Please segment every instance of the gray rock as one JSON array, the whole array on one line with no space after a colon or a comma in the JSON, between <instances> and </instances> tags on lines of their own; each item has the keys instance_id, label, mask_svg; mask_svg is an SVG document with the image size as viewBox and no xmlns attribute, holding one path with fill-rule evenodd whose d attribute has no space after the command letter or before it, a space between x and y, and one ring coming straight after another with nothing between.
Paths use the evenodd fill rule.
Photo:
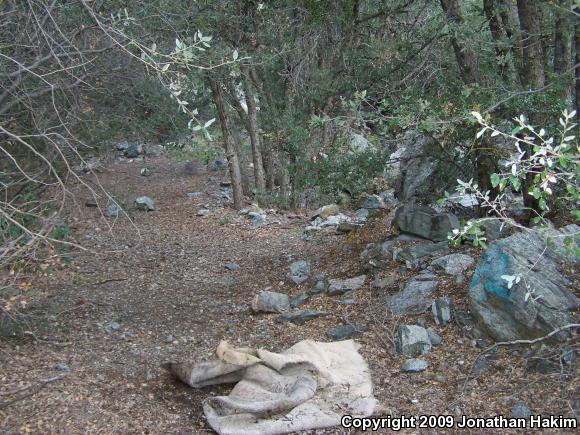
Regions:
<instances>
[{"instance_id":1,"label":"gray rock","mask_svg":"<svg viewBox=\"0 0 580 435\"><path fill-rule=\"evenodd\" d=\"M150 197L146 196L141 196L135 199L135 205L137 209L144 211L152 211L155 209L153 200Z\"/></svg>"},{"instance_id":2,"label":"gray rock","mask_svg":"<svg viewBox=\"0 0 580 435\"><path fill-rule=\"evenodd\" d=\"M396 195L401 201L406 201L417 195L430 194L434 194L433 176L437 168L437 159L431 155L435 153L436 144L435 140L429 136L419 135L410 132L404 136L405 147L397 153L393 157L400 159L398 170L398 175L395 183L397 187Z\"/></svg>"},{"instance_id":3,"label":"gray rock","mask_svg":"<svg viewBox=\"0 0 580 435\"><path fill-rule=\"evenodd\" d=\"M447 242L434 243L430 243L426 243L414 244L406 247L400 250L395 250L393 254L394 260L405 263L406 262L412 262L425 257L430 257L443 254L449 252L449 246Z\"/></svg>"},{"instance_id":4,"label":"gray rock","mask_svg":"<svg viewBox=\"0 0 580 435\"><path fill-rule=\"evenodd\" d=\"M485 231L485 235L487 243L507 237L514 233L514 227L505 223L502 227L502 222L498 220L494 219L495 220L487 220L480 223L480 227Z\"/></svg>"},{"instance_id":5,"label":"gray rock","mask_svg":"<svg viewBox=\"0 0 580 435\"><path fill-rule=\"evenodd\" d=\"M297 311L289 312L281 315L277 320L284 322L290 322L296 324L301 325L308 321L312 320L319 317L328 315L328 313L324 311L310 310L299 310Z\"/></svg>"},{"instance_id":6,"label":"gray rock","mask_svg":"<svg viewBox=\"0 0 580 435\"><path fill-rule=\"evenodd\" d=\"M432 306L431 306L434 319L437 325L443 325L451 321L451 299L447 297L442 297L444 298L439 298L433 301Z\"/></svg>"},{"instance_id":7,"label":"gray rock","mask_svg":"<svg viewBox=\"0 0 580 435\"><path fill-rule=\"evenodd\" d=\"M174 341L174 337L170 334L166 336L164 340L166 344L172 343Z\"/></svg>"},{"instance_id":8,"label":"gray rock","mask_svg":"<svg viewBox=\"0 0 580 435\"><path fill-rule=\"evenodd\" d=\"M476 360L473 366L473 371L476 375L480 375L486 372L491 369L491 367L488 359L486 355L480 355Z\"/></svg>"},{"instance_id":9,"label":"gray rock","mask_svg":"<svg viewBox=\"0 0 580 435\"><path fill-rule=\"evenodd\" d=\"M393 287L398 283L400 279L397 275L392 275L382 278L375 278L375 279L372 284L371 283L372 288L379 289L387 289Z\"/></svg>"},{"instance_id":10,"label":"gray rock","mask_svg":"<svg viewBox=\"0 0 580 435\"><path fill-rule=\"evenodd\" d=\"M110 323L104 328L109 332L120 330L121 326L118 322L114 321Z\"/></svg>"},{"instance_id":11,"label":"gray rock","mask_svg":"<svg viewBox=\"0 0 580 435\"><path fill-rule=\"evenodd\" d=\"M366 209L381 209L385 208L385 204L383 200L379 195L373 194L371 195L367 195L361 205L361 208Z\"/></svg>"},{"instance_id":12,"label":"gray rock","mask_svg":"<svg viewBox=\"0 0 580 435\"><path fill-rule=\"evenodd\" d=\"M454 276L458 276L462 274L474 263L474 259L470 256L465 254L457 253L444 256L435 260L431 264L433 270L442 272L448 275Z\"/></svg>"},{"instance_id":13,"label":"gray rock","mask_svg":"<svg viewBox=\"0 0 580 435\"><path fill-rule=\"evenodd\" d=\"M129 148L129 144L128 141L125 140L118 143L117 142L116 149L119 151L124 151L128 149Z\"/></svg>"},{"instance_id":14,"label":"gray rock","mask_svg":"<svg viewBox=\"0 0 580 435\"><path fill-rule=\"evenodd\" d=\"M397 316L412 314L420 314L427 310L432 305L432 300L431 296L437 287L437 281L419 281L412 279L405 284L403 289L394 295L385 297L384 304L388 311Z\"/></svg>"},{"instance_id":15,"label":"gray rock","mask_svg":"<svg viewBox=\"0 0 580 435\"><path fill-rule=\"evenodd\" d=\"M60 371L70 371L69 366L63 363L59 363L54 366L54 368L55 370Z\"/></svg>"},{"instance_id":16,"label":"gray rock","mask_svg":"<svg viewBox=\"0 0 580 435\"><path fill-rule=\"evenodd\" d=\"M443 341L443 339L431 328L427 328L427 331L429 339L432 345L436 347L440 345Z\"/></svg>"},{"instance_id":17,"label":"gray rock","mask_svg":"<svg viewBox=\"0 0 580 435\"><path fill-rule=\"evenodd\" d=\"M398 199L395 196L395 190L393 189L388 189L388 190L381 192L379 195L383 202L386 208L391 209L396 207L399 203Z\"/></svg>"},{"instance_id":18,"label":"gray rock","mask_svg":"<svg viewBox=\"0 0 580 435\"><path fill-rule=\"evenodd\" d=\"M152 171L147 167L145 167L141 169L140 172L141 175L147 177L151 175Z\"/></svg>"},{"instance_id":19,"label":"gray rock","mask_svg":"<svg viewBox=\"0 0 580 435\"><path fill-rule=\"evenodd\" d=\"M371 143L362 135L361 134L352 132L350 136L350 150L356 152L361 152L367 150L371 145Z\"/></svg>"},{"instance_id":20,"label":"gray rock","mask_svg":"<svg viewBox=\"0 0 580 435\"><path fill-rule=\"evenodd\" d=\"M289 297L285 294L268 291L262 291L255 296L251 303L251 307L254 312L282 313L289 310L290 306Z\"/></svg>"},{"instance_id":21,"label":"gray rock","mask_svg":"<svg viewBox=\"0 0 580 435\"><path fill-rule=\"evenodd\" d=\"M121 207L117 204L116 203L112 203L107 206L107 207L105 211L105 216L111 218L118 218L120 215L122 211Z\"/></svg>"},{"instance_id":22,"label":"gray rock","mask_svg":"<svg viewBox=\"0 0 580 435\"><path fill-rule=\"evenodd\" d=\"M310 295L309 294L305 292L301 292L294 296L290 299L290 307L292 308L296 308L306 303L310 299Z\"/></svg>"},{"instance_id":23,"label":"gray rock","mask_svg":"<svg viewBox=\"0 0 580 435\"><path fill-rule=\"evenodd\" d=\"M218 159L213 161L208 164L208 169L212 171L217 171L225 169L227 166L227 160L223 159Z\"/></svg>"},{"instance_id":24,"label":"gray rock","mask_svg":"<svg viewBox=\"0 0 580 435\"><path fill-rule=\"evenodd\" d=\"M162 155L165 151L164 147L160 145L154 144L147 144L143 146L143 153L148 156L154 157L158 157Z\"/></svg>"},{"instance_id":25,"label":"gray rock","mask_svg":"<svg viewBox=\"0 0 580 435\"><path fill-rule=\"evenodd\" d=\"M298 285L308 280L310 273L310 263L307 261L302 260L291 263L290 268L290 278L294 283Z\"/></svg>"},{"instance_id":26,"label":"gray rock","mask_svg":"<svg viewBox=\"0 0 580 435\"><path fill-rule=\"evenodd\" d=\"M481 257L469 287L469 297L471 308L479 328L498 341L509 341L519 339L529 339L544 335L570 322L569 312L580 307L580 299L573 293L570 281L558 268L558 263L570 259L563 256L557 243L547 246L547 237L555 240L562 239L563 233L555 230L528 230L494 242ZM522 276L526 278L508 288L508 282L501 276ZM570 333L563 331L555 338L564 338ZM535 289L536 294L530 297L528 288Z\"/></svg>"},{"instance_id":27,"label":"gray rock","mask_svg":"<svg viewBox=\"0 0 580 435\"><path fill-rule=\"evenodd\" d=\"M359 335L368 329L364 326L356 325L348 325L344 325L334 328L326 333L326 334L330 340L335 341L345 340L358 335Z\"/></svg>"},{"instance_id":28,"label":"gray rock","mask_svg":"<svg viewBox=\"0 0 580 435\"><path fill-rule=\"evenodd\" d=\"M337 232L342 233L348 233L358 229L362 227L362 226L363 225L350 222L340 222L337 227Z\"/></svg>"},{"instance_id":29,"label":"gray rock","mask_svg":"<svg viewBox=\"0 0 580 435\"><path fill-rule=\"evenodd\" d=\"M136 144L136 143L128 146L126 150L124 152L125 157L130 158L137 158L143 152L143 148L141 144Z\"/></svg>"},{"instance_id":30,"label":"gray rock","mask_svg":"<svg viewBox=\"0 0 580 435\"><path fill-rule=\"evenodd\" d=\"M421 359L415 358L412 359L409 359L404 362L402 366L402 371L407 372L421 372L427 369L429 364L425 361Z\"/></svg>"},{"instance_id":31,"label":"gray rock","mask_svg":"<svg viewBox=\"0 0 580 435\"><path fill-rule=\"evenodd\" d=\"M261 226L266 224L267 222L267 218L265 214L261 214L253 212L250 212L248 215L250 218L254 226Z\"/></svg>"},{"instance_id":32,"label":"gray rock","mask_svg":"<svg viewBox=\"0 0 580 435\"><path fill-rule=\"evenodd\" d=\"M523 402L518 402L513 406L511 410L510 415L512 418L518 418L529 419L532 415L532 413L529 407Z\"/></svg>"},{"instance_id":33,"label":"gray rock","mask_svg":"<svg viewBox=\"0 0 580 435\"><path fill-rule=\"evenodd\" d=\"M337 279L333 279L329 280L328 294L331 296L341 295L351 291L355 291L359 289L364 283L366 279L366 275L361 275L356 277L348 279L343 280Z\"/></svg>"},{"instance_id":34,"label":"gray rock","mask_svg":"<svg viewBox=\"0 0 580 435\"><path fill-rule=\"evenodd\" d=\"M398 228L403 232L414 234L433 241L443 241L447 240L448 234L452 230L460 227L457 217L451 213L437 213L433 208L412 204L408 204L397 208L393 222L393 225Z\"/></svg>"},{"instance_id":35,"label":"gray rock","mask_svg":"<svg viewBox=\"0 0 580 435\"><path fill-rule=\"evenodd\" d=\"M197 198L202 196L203 194L203 192L189 192L185 195L190 198Z\"/></svg>"},{"instance_id":36,"label":"gray rock","mask_svg":"<svg viewBox=\"0 0 580 435\"><path fill-rule=\"evenodd\" d=\"M397 351L401 354L412 357L428 354L432 347L427 331L422 327L415 325L400 325L398 330L397 343Z\"/></svg>"},{"instance_id":37,"label":"gray rock","mask_svg":"<svg viewBox=\"0 0 580 435\"><path fill-rule=\"evenodd\" d=\"M369 214L369 210L365 208L361 208L357 210L356 209L355 215L356 219L361 222L365 222L368 218Z\"/></svg>"},{"instance_id":38,"label":"gray rock","mask_svg":"<svg viewBox=\"0 0 580 435\"><path fill-rule=\"evenodd\" d=\"M310 295L314 295L321 294L326 292L326 283L324 279L321 279L316 282L316 284L308 291Z\"/></svg>"},{"instance_id":39,"label":"gray rock","mask_svg":"<svg viewBox=\"0 0 580 435\"><path fill-rule=\"evenodd\" d=\"M240 265L234 262L229 262L231 263L227 263L223 266L228 270L233 271L237 270L241 268Z\"/></svg>"},{"instance_id":40,"label":"gray rock","mask_svg":"<svg viewBox=\"0 0 580 435\"><path fill-rule=\"evenodd\" d=\"M209 215L210 211L210 210L204 208L197 210L196 216L201 217L205 217Z\"/></svg>"}]
</instances>

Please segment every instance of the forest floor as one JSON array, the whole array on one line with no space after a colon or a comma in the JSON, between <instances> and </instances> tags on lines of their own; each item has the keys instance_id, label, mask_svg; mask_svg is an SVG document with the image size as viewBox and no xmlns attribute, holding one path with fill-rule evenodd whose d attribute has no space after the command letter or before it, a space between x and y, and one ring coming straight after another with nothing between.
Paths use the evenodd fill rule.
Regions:
<instances>
[{"instance_id":1,"label":"forest floor","mask_svg":"<svg viewBox=\"0 0 580 435\"><path fill-rule=\"evenodd\" d=\"M172 379L161 365L169 361L197 361L210 359L221 339L235 344L281 351L303 339L327 341L326 332L334 326L350 323L368 325L369 329L356 339L371 371L380 416L459 414L470 416L509 415L513 405L523 400L534 413L572 415L578 404L578 377L566 373L544 374L528 370L530 355L527 349L499 349L486 371L476 375L471 368L482 350L474 347L459 322L436 326L429 311L422 315L396 319L385 315L378 297L370 290L371 276L354 297L355 304L339 304L340 297L314 296L303 308L323 309L331 313L300 326L276 322L277 314L252 314L249 305L255 293L267 287L291 295L307 290L310 284L295 285L288 280L289 262L306 258L312 263L312 274L325 273L330 278L349 278L365 273L359 255L365 241L380 241L390 231L388 214L378 216L357 234L339 235L331 231L319 232L306 241L302 236L307 217L284 212L269 213L269 224L255 229L247 218L226 207L214 208L208 217L196 217L197 210L220 194L221 174L203 171L185 176L182 163L163 155L146 161L153 172L149 177L140 176L141 161L109 163L98 173L103 186L131 210L134 198L145 194L155 199L155 212L132 211L130 220L124 217L114 220L103 217L99 209L83 204L91 196L81 185L70 186L79 201L68 211L68 222L75 239L90 251L72 254L67 264L56 263L19 275L17 282L27 301L25 330L0 342L0 430L4 433L209 433L200 403L208 396L228 393L228 386L194 390ZM415 324L421 318L438 332L444 343L426 356L430 368L416 375L400 372L405 358L395 352L393 342L399 323ZM462 286L444 279L436 292L453 297L456 309L467 310L466 291L469 279ZM400 273L400 283L412 274L398 268L380 274ZM315 433L349 433L346 429L335 428ZM231 261L242 267L231 272L223 266ZM188 197L187 192L203 192L199 197ZM86 175L87 182L96 182L92 175ZM100 197L100 205L106 207L106 200Z\"/></svg>"}]
</instances>

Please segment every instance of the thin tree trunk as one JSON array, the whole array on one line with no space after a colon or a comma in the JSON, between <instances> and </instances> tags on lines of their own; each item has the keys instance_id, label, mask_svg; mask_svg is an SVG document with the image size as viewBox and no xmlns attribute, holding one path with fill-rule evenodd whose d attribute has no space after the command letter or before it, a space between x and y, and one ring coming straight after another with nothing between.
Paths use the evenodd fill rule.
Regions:
<instances>
[{"instance_id":1,"label":"thin tree trunk","mask_svg":"<svg viewBox=\"0 0 580 435\"><path fill-rule=\"evenodd\" d=\"M210 85L218 114L218 117L222 131L225 151L232 184L234 207L237 211L242 208L243 194L241 174L238 157L235 148L234 142L229 132L227 120L227 116L224 105L221 87L215 80L208 76L208 81Z\"/></svg>"},{"instance_id":2,"label":"thin tree trunk","mask_svg":"<svg viewBox=\"0 0 580 435\"><path fill-rule=\"evenodd\" d=\"M455 32L451 31L450 39L461 74L462 79L466 84L470 84L478 82L479 76L474 54L472 51L455 36ZM454 26L459 27L463 20L461 14L458 0L440 0L441 6L446 16L448 22Z\"/></svg>"},{"instance_id":3,"label":"thin tree trunk","mask_svg":"<svg viewBox=\"0 0 580 435\"><path fill-rule=\"evenodd\" d=\"M572 39L573 35L572 28L572 13L570 0L559 0L555 13L554 32L554 58L553 65L554 73L563 80L563 96L567 101L572 95L571 65L572 59Z\"/></svg>"},{"instance_id":4,"label":"thin tree trunk","mask_svg":"<svg viewBox=\"0 0 580 435\"><path fill-rule=\"evenodd\" d=\"M496 12L495 4L495 0L484 0L483 5L485 14L488 21L488 25L493 39L495 43L495 48L497 57L500 61L498 64L499 73L501 77L505 79L507 76L507 65L508 67L506 56L505 37L505 33L498 16Z\"/></svg>"},{"instance_id":5,"label":"thin tree trunk","mask_svg":"<svg viewBox=\"0 0 580 435\"><path fill-rule=\"evenodd\" d=\"M574 36L575 54L575 94L576 118L580 117L580 16L580 7L575 7L575 32Z\"/></svg>"},{"instance_id":6,"label":"thin tree trunk","mask_svg":"<svg viewBox=\"0 0 580 435\"><path fill-rule=\"evenodd\" d=\"M545 83L544 60L544 56L540 34L541 34L539 19L538 0L517 0L518 12L520 23L522 36L523 58L523 70L522 68L524 86L528 88L539 88L543 87Z\"/></svg>"},{"instance_id":7,"label":"thin tree trunk","mask_svg":"<svg viewBox=\"0 0 580 435\"><path fill-rule=\"evenodd\" d=\"M246 104L248 109L248 125L251 144L254 169L255 186L258 193L263 194L265 191L265 180L261 149L257 118L257 110L253 92L249 82L250 80L249 66L243 64L240 66L243 76L243 84Z\"/></svg>"},{"instance_id":8,"label":"thin tree trunk","mask_svg":"<svg viewBox=\"0 0 580 435\"><path fill-rule=\"evenodd\" d=\"M511 0L497 0L500 18L507 37L510 42L510 48L514 61L515 68L517 72L519 81L523 85L522 79L523 75L523 70L522 61L523 55L521 43L521 36L519 20L517 9Z\"/></svg>"}]
</instances>

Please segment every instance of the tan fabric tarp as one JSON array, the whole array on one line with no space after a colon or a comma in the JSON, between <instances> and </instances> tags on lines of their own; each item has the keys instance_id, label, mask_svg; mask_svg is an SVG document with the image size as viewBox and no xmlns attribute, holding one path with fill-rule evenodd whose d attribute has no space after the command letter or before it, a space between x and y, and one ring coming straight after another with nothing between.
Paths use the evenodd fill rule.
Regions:
<instances>
[{"instance_id":1,"label":"tan fabric tarp","mask_svg":"<svg viewBox=\"0 0 580 435\"><path fill-rule=\"evenodd\" d=\"M339 425L342 415L363 416L372 416L376 401L373 396L371 379L367 364L359 353L357 344L351 340L327 343L305 340L280 353L274 353L263 349L235 348L222 341L216 350L217 360L192 365L180 363L169 365L171 371L186 383L195 388L216 384L237 383L229 395L209 398L204 401L203 407L205 415L212 428L220 434L229 435L258 435L279 434Z\"/></svg>"}]
</instances>

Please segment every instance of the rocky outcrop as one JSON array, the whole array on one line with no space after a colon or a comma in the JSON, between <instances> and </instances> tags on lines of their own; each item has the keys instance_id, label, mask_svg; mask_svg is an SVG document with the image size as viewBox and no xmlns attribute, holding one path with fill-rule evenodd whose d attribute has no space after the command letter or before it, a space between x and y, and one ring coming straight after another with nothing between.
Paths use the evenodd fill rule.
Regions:
<instances>
[{"instance_id":1,"label":"rocky outcrop","mask_svg":"<svg viewBox=\"0 0 580 435\"><path fill-rule=\"evenodd\" d=\"M528 230L494 242L485 252L480 259L469 287L469 295L472 311L481 330L497 340L501 341L534 338L545 335L557 328L570 322L570 311L580 306L580 299L572 292L570 280L564 276L557 264L562 261L574 261L567 256L562 241L566 235L575 233L577 238L580 227L573 225L561 232L554 230ZM548 245L548 239L553 241Z\"/></svg>"}]
</instances>

